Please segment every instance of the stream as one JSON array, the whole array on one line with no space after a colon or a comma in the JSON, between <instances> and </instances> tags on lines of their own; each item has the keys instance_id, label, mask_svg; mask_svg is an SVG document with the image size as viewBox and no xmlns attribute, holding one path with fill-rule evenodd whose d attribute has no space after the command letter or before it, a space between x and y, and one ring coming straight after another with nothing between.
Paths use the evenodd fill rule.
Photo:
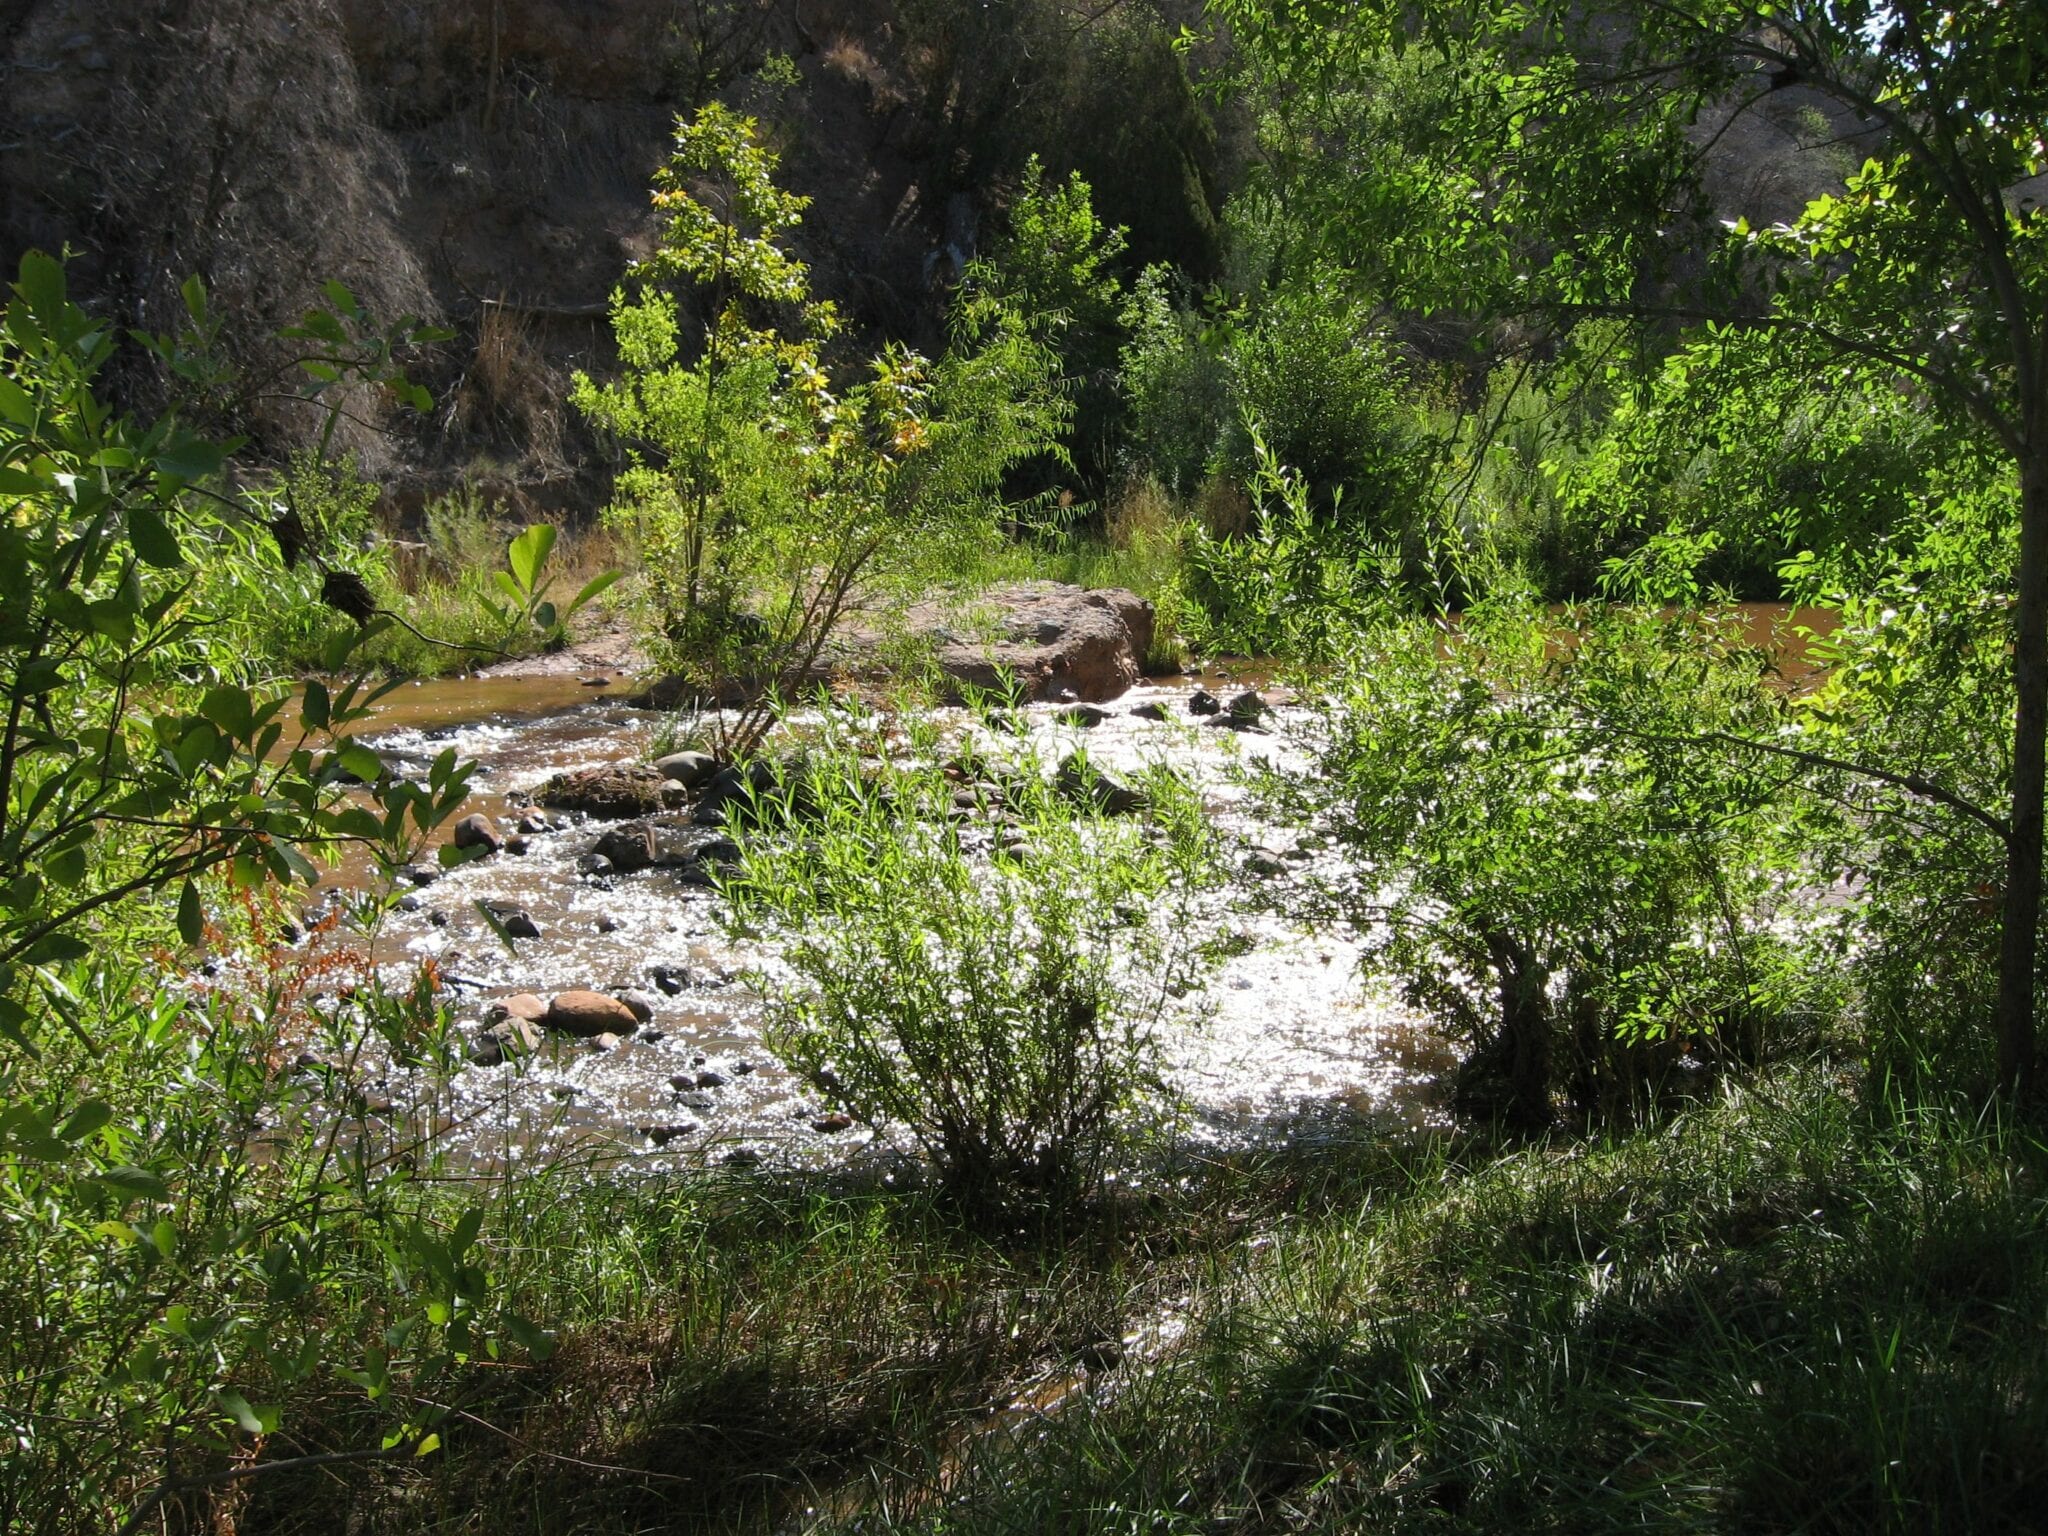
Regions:
<instances>
[{"instance_id":1,"label":"stream","mask_svg":"<svg viewBox=\"0 0 2048 1536\"><path fill-rule=\"evenodd\" d=\"M434 1130L438 1147L454 1162L475 1168L570 1157L657 1167L724 1161L818 1167L871 1150L873 1132L836 1123L811 1086L786 1072L762 1043L762 1001L746 978L775 969L772 951L731 941L720 925L717 894L665 868L590 877L577 866L609 823L530 809L527 796L556 772L645 760L664 717L627 707L574 676L454 679L406 685L387 697L359 737L401 772L450 747L479 765L464 812L483 811L509 833L524 820L523 847L459 866L406 898L377 934L374 956L394 976L432 959L450 985L461 1037L474 1039L494 999L577 988L637 992L653 1014L637 1033L604 1044L561 1038L498 1065L471 1065L448 1077L402 1067L372 1044L355 1065L375 1114ZM1236 899L1215 914L1230 954L1181 1000L1161 1031L1166 1079L1184 1107L1183 1136L1220 1143L1413 1127L1441 1119L1439 1084L1454 1061L1451 1049L1385 991L1360 981L1357 945L1339 934L1306 932ZM1082 744L1099 768L1118 776L1163 760L1197 786L1233 866L1252 865L1251 880L1287 880L1308 856L1288 830L1259 821L1236 770L1259 756L1298 761L1288 730L1306 714L1283 703L1259 733L1215 728L1186 709L1197 686L1227 698L1247 680L1215 673L1139 687L1102 707L1108 717L1086 729L1060 721L1058 705L1029 705L1021 746L1053 762ZM540 930L509 949L477 909L482 901L514 903ZM967 711L941 710L942 726L964 734L979 729ZM1165 721L1133 713L1161 705Z\"/></svg>"}]
</instances>

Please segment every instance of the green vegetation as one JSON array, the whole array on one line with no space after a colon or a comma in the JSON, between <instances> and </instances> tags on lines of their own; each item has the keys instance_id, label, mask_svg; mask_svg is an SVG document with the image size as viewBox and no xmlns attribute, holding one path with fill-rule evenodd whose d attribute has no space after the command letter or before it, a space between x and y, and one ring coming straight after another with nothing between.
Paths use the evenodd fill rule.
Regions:
<instances>
[{"instance_id":1,"label":"green vegetation","mask_svg":"<svg viewBox=\"0 0 2048 1536\"><path fill-rule=\"evenodd\" d=\"M748 837L742 869L724 885L735 924L771 923L786 937L781 956L802 986L773 986L768 1042L786 1062L871 1126L904 1126L968 1209L1027 1192L1040 1201L1067 1201L1098 1186L1107 1160L1158 1070L1157 1034L1173 997L1189 990L1198 955L1193 897L1205 881L1206 828L1185 787L1155 774L1146 823L1114 820L1103 813L1111 794L1081 758L1054 769L1027 757L970 790L980 815L953 816L963 772L927 767L862 768L863 748L879 749L875 720L829 720L774 817ZM999 841L993 864L967 856L969 837Z\"/></svg>"},{"instance_id":2,"label":"green vegetation","mask_svg":"<svg viewBox=\"0 0 2048 1536\"><path fill-rule=\"evenodd\" d=\"M818 297L798 182L811 56L771 54L763 7L698 5L648 50L691 106L653 190L659 218L568 398L617 473L596 528L528 521L471 481L404 518L346 434L426 411L439 331L375 319L337 282L291 327L293 435L256 416L280 389L221 360L232 327L192 280L176 334L132 334L71 290L81 267L27 253L0 319L0 1264L0 1525L26 1531L425 1531L2042 1530L2048 1501L2048 1170L2036 1036L2048 692L2048 215L2048 27L2029 6L1515 0L1094 7L903 0L904 72L950 86L924 133L993 223L933 267L921 344ZM655 663L682 673L719 797L689 867L734 935L763 943L764 1042L817 1098L794 1115L876 1140L829 1171L722 1161L657 1177L449 1143L448 1114L470 1047L436 965L371 962L402 869L440 845L474 774L450 752L401 772L357 739L393 679L569 645L605 598ZM1020 745L1014 700L955 714L798 696L832 673L834 638L912 598L1028 575L1133 586L1157 607L1152 665L1232 652L1279 661L1306 702L1248 791L1301 845L1233 867L1231 821L1165 770L1118 784L1080 752L1043 762ZM1336 1104L1225 1143L1191 1136L1163 1057L1234 905L1338 932L1459 1056L1430 1130L1393 1132ZM1717 157L1761 119L1793 145L1793 211L1766 219ZM508 332L471 402L569 443ZM778 102L772 143L724 95Z\"/></svg>"}]
</instances>

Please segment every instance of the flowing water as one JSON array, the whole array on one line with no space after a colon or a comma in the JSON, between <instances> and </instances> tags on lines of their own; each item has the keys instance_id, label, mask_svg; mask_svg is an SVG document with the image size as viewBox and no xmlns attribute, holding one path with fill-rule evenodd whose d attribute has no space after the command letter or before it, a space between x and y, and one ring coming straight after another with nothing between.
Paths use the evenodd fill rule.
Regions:
<instances>
[{"instance_id":1,"label":"flowing water","mask_svg":"<svg viewBox=\"0 0 2048 1536\"><path fill-rule=\"evenodd\" d=\"M605 1047L562 1039L519 1061L467 1068L440 1082L368 1052L361 1066L379 1101L434 1122L458 1156L485 1166L578 1150L655 1166L723 1159L816 1165L856 1155L871 1139L865 1128L822 1130L829 1108L762 1046L762 1001L746 979L775 958L724 934L716 894L665 869L591 878L576 868L607 824L552 813L557 828L529 833L523 854L503 853L452 870L387 917L375 954L394 972L430 958L452 983L462 1033L475 1033L491 1000L522 992L635 989L655 1005L642 1031ZM1360 982L1357 946L1343 933L1302 931L1246 903L1231 903L1214 918L1230 952L1200 991L1181 999L1163 1034L1168 1079L1186 1106L1188 1135L1219 1140L1325 1134L1363 1122L1395 1127L1435 1120L1449 1048L1384 993ZM397 690L360 734L401 772L450 747L479 765L470 804L509 829L527 814L527 794L561 770L643 761L662 717L622 706L576 677L426 682ZM1232 862L1263 867L1255 882L1293 879L1307 857L1288 830L1260 822L1237 771L1260 757L1299 760L1288 734L1306 715L1283 704L1265 734L1216 729L1184 708L1196 685L1227 695L1247 679L1214 675L1139 688L1105 706L1110 717L1088 730L1061 723L1054 705L1030 706L1025 744L1050 762L1084 743L1092 761L1115 776L1164 760L1197 784ZM514 902L541 930L509 951L476 908L483 900ZM942 711L947 729L972 730L965 711ZM1145 720L1132 711L1163 704L1168 721Z\"/></svg>"}]
</instances>

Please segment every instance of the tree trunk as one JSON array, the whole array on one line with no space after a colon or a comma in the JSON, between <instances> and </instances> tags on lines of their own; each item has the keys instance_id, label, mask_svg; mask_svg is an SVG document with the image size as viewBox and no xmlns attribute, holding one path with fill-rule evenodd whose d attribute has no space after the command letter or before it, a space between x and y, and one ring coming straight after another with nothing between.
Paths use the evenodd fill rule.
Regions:
<instances>
[{"instance_id":1,"label":"tree trunk","mask_svg":"<svg viewBox=\"0 0 2048 1536\"><path fill-rule=\"evenodd\" d=\"M2017 1099L2031 1092L2035 1049L2035 972L2042 889L2044 769L2048 769L2048 439L2030 429L2021 463L2022 505L2013 662L2016 699L2012 759L2010 831L2002 926L1996 1024L2000 1086Z\"/></svg>"}]
</instances>

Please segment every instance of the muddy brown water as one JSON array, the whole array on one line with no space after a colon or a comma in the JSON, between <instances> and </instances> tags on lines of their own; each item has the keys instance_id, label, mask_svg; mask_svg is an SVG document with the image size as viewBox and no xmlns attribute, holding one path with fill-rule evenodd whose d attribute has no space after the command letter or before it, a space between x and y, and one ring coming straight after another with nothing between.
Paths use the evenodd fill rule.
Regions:
<instances>
[{"instance_id":1,"label":"muddy brown water","mask_svg":"<svg viewBox=\"0 0 2048 1536\"><path fill-rule=\"evenodd\" d=\"M570 1154L656 1167L732 1158L801 1165L838 1162L876 1149L867 1129L815 1130L832 1106L782 1068L762 1042L764 1004L749 979L776 972L773 948L734 941L720 924L719 897L664 870L590 878L576 868L607 824L556 815L566 826L529 835L524 855L502 854L452 870L385 919L374 954L395 975L431 959L447 979L462 1037L474 1036L491 1001L518 992L637 989L656 1004L651 1022L610 1050L559 1040L520 1062L464 1068L445 1081L403 1068L371 1044L355 1066L391 1118L432 1127L456 1161L489 1167ZM1358 974L1358 947L1348 935L1301 930L1237 901L1211 914L1234 953L1211 971L1204 988L1177 1001L1161 1030L1167 1079L1182 1105L1184 1135L1214 1141L1314 1136L1436 1123L1451 1052L1430 1030ZM595 689L572 677L448 679L404 686L386 697L358 735L403 773L449 748L478 765L469 803L511 829L532 790L561 770L645 760L664 718L622 704L623 681ZM1231 860L1299 868L1293 833L1258 821L1236 770L1259 757L1293 757L1288 732L1306 714L1284 707L1267 735L1213 728L1185 710L1196 686L1227 695L1271 671L1249 663L1223 672L1143 686L1106 705L1110 717L1089 730L1060 723L1054 705L1031 706L1023 746L1050 762L1079 746L1112 775L1166 761L1197 783ZM508 952L476 907L481 900L516 902L541 930ZM973 733L965 711L939 711L943 730ZM664 994L654 978L661 970L688 976L682 991ZM1133 714L1148 703L1167 706L1167 723Z\"/></svg>"}]
</instances>

